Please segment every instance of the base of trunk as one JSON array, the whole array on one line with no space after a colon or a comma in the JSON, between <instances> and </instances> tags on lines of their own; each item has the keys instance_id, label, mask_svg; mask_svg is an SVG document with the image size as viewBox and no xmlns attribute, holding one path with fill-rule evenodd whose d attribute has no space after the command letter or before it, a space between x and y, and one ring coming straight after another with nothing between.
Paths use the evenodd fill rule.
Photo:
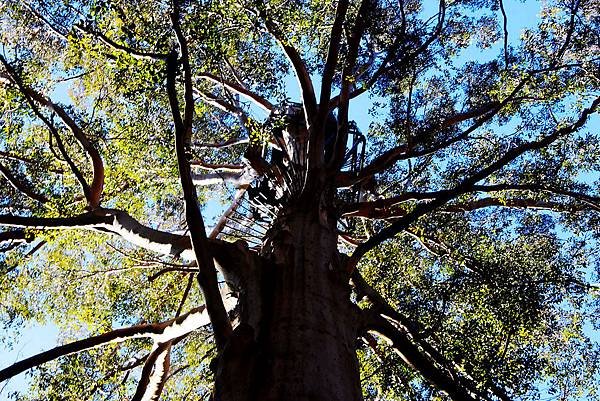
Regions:
<instances>
[{"instance_id":1,"label":"base of trunk","mask_svg":"<svg viewBox=\"0 0 600 401\"><path fill-rule=\"evenodd\" d=\"M320 221L318 217L299 214L278 222L270 234L270 241L264 248L264 262L253 282L256 288L242 290L241 299L247 294L248 302L242 303L241 322L237 327L230 343L220 356L216 373L214 399L221 401L357 401L362 399L355 347L357 332L355 306L350 302L348 280L340 267L335 228ZM258 295L260 302L253 300Z\"/></svg>"}]
</instances>

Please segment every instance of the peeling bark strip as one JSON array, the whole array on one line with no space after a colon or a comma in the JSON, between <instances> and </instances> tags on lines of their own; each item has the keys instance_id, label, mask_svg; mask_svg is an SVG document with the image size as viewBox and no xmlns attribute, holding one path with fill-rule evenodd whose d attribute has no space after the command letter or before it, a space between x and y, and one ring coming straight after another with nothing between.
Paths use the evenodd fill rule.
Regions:
<instances>
[{"instance_id":1,"label":"peeling bark strip","mask_svg":"<svg viewBox=\"0 0 600 401\"><path fill-rule=\"evenodd\" d=\"M144 365L136 391L131 401L154 401L158 400L164 386L166 378L168 374L170 366L170 354L172 342L158 344L148 357Z\"/></svg>"},{"instance_id":2,"label":"peeling bark strip","mask_svg":"<svg viewBox=\"0 0 600 401\"><path fill-rule=\"evenodd\" d=\"M131 327L118 329L99 335L60 346L25 359L0 370L0 383L24 371L55 359L111 343L117 343L136 338L151 338L157 343L165 343L187 334L210 323L208 314L202 305L177 318L160 323L136 325Z\"/></svg>"}]
</instances>

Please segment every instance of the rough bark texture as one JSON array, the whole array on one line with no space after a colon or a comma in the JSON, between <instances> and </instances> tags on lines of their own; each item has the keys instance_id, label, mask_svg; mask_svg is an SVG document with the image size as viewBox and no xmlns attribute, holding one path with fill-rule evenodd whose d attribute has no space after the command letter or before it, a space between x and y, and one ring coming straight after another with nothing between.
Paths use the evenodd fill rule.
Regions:
<instances>
[{"instance_id":1,"label":"rough bark texture","mask_svg":"<svg viewBox=\"0 0 600 401\"><path fill-rule=\"evenodd\" d=\"M337 246L335 219L324 217L325 213L292 212L283 216L274 224L264 248L261 264L248 271L240 290L241 300L240 321L229 344L219 358L216 372L215 399L221 401L277 400L296 401L353 401L362 399L355 347L357 332L357 312L349 297L348 276L342 272Z\"/></svg>"}]
</instances>

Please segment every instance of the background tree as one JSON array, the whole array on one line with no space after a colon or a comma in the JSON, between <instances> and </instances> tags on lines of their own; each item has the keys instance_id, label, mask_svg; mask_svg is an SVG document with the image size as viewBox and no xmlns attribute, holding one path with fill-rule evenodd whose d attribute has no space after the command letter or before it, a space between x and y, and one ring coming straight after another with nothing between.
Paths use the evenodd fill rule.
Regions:
<instances>
[{"instance_id":1,"label":"background tree","mask_svg":"<svg viewBox=\"0 0 600 401\"><path fill-rule=\"evenodd\" d=\"M63 330L62 345L0 369L0 382L34 367L29 393L11 395L16 399L113 399L318 400L411 399L501 400L552 397L559 399L598 398L597 290L598 178L600 157L597 134L591 128L599 102L599 4L594 0L550 0L541 5L538 22L513 38L504 0L412 1L255 1L4 1L1 6L0 96L3 100L0 138L1 316L7 342L26 322L51 322ZM368 131L359 133L349 106L368 95L373 105ZM298 86L301 104L289 102L291 86ZM208 232L201 212L215 223Z\"/></svg>"}]
</instances>

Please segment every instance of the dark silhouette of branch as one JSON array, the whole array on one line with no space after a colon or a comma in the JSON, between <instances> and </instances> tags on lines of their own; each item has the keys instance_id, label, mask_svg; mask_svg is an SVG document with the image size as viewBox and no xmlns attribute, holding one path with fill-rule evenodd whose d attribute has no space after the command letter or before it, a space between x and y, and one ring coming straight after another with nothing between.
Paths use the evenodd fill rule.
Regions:
<instances>
[{"instance_id":1,"label":"dark silhouette of branch","mask_svg":"<svg viewBox=\"0 0 600 401\"><path fill-rule=\"evenodd\" d=\"M186 41L179 27L178 4L176 2L171 19L180 46L184 73L184 87L185 109L183 120L180 111L176 87L177 65L177 54L172 52L167 60L167 90L175 127L176 147L176 152L180 178L184 196L186 221L188 225L193 252L199 268L198 281L204 295L208 311L215 335L215 340L219 349L223 349L232 332L232 328L219 291L216 271L213 259L208 250L206 232L202 216L197 203L197 195L192 179L188 158L194 109L191 78L191 70L189 64Z\"/></svg>"},{"instance_id":2,"label":"dark silhouette of branch","mask_svg":"<svg viewBox=\"0 0 600 401\"><path fill-rule=\"evenodd\" d=\"M255 0L255 5L259 15L265 25L267 30L280 46L290 62L292 66L299 84L301 95L303 102L307 127L310 127L317 113L317 107L316 98L312 81L302 58L298 52L285 38L275 23L271 19L266 10L266 5L264 0Z\"/></svg>"},{"instance_id":3,"label":"dark silhouette of branch","mask_svg":"<svg viewBox=\"0 0 600 401\"><path fill-rule=\"evenodd\" d=\"M41 203L45 203L49 200L45 196L37 193L32 189L29 183L23 182L12 174L10 170L0 163L0 175L4 176L9 183L18 191L30 198Z\"/></svg>"},{"instance_id":4,"label":"dark silhouette of branch","mask_svg":"<svg viewBox=\"0 0 600 401\"><path fill-rule=\"evenodd\" d=\"M391 346L399 353L404 362L421 374L425 379L435 387L449 395L453 400L460 401L473 401L482 399L491 400L492 398L481 393L475 386L469 385L458 377L450 373L445 369L437 364L425 353L421 351L417 345L412 342L409 335L398 329L391 323L381 316L376 316L371 318L370 329L383 336L391 342Z\"/></svg>"},{"instance_id":5,"label":"dark silhouette of branch","mask_svg":"<svg viewBox=\"0 0 600 401\"><path fill-rule=\"evenodd\" d=\"M506 12L505 10L503 0L499 0L499 6L502 14L503 20L504 44L503 42L504 49L504 53L505 69L508 69L509 65L508 46L508 39L507 18Z\"/></svg>"},{"instance_id":6,"label":"dark silhouette of branch","mask_svg":"<svg viewBox=\"0 0 600 401\"><path fill-rule=\"evenodd\" d=\"M61 139L58 130L50 120L46 116L42 114L37 105L29 95L21 89L21 92L24 96L30 107L36 116L42 120L50 132L50 149L56 158L60 160L60 158L53 149L52 144L52 138L54 138L61 154L81 186L86 199L90 199L91 190L89 185L80 170L75 164L67 152ZM20 81L13 79L10 80L6 78L6 79L10 83L15 83L18 85ZM5 60L0 55L0 61L5 62ZM0 78L5 78L5 77L0 76Z\"/></svg>"},{"instance_id":7,"label":"dark silhouette of branch","mask_svg":"<svg viewBox=\"0 0 600 401\"><path fill-rule=\"evenodd\" d=\"M350 100L349 95L355 77L353 76L360 46L360 43L367 25L369 9L372 5L372 0L363 0L361 2L353 28L348 38L348 49L344 67L342 71L342 78L340 96L338 107L338 126L337 135L334 144L334 153L329 167L337 172L342 166L346 151L348 135L348 117ZM323 106L323 110L326 114L328 109Z\"/></svg>"},{"instance_id":8,"label":"dark silhouette of branch","mask_svg":"<svg viewBox=\"0 0 600 401\"><path fill-rule=\"evenodd\" d=\"M327 57L321 79L321 89L319 107L319 116L316 120L323 125L329 111L329 105L331 94L333 78L338 64L339 53L341 45L343 26L345 21L349 3L349 0L339 0L336 9L335 18L331 30Z\"/></svg>"},{"instance_id":9,"label":"dark silhouette of branch","mask_svg":"<svg viewBox=\"0 0 600 401\"><path fill-rule=\"evenodd\" d=\"M51 30L54 34L62 39L62 40L67 41L68 37L66 33L62 32L53 24L33 7L26 1L21 1L21 4L39 20Z\"/></svg>"},{"instance_id":10,"label":"dark silhouette of branch","mask_svg":"<svg viewBox=\"0 0 600 401\"><path fill-rule=\"evenodd\" d=\"M547 193L551 195L569 197L582 203L580 204L572 204L548 201L544 201L528 198L485 198L451 204L445 207L443 211L467 211L490 206L497 206L546 209L560 211L578 211L591 208L600 211L600 197L596 197L579 192L541 184L495 184L493 185L473 185L471 192L503 192L507 191L520 192ZM393 208L403 203L414 201L428 201L447 194L447 190L427 192L406 192L393 197L349 204L341 207L342 215L349 217L364 217L381 219L401 216L407 213Z\"/></svg>"},{"instance_id":11,"label":"dark silhouette of branch","mask_svg":"<svg viewBox=\"0 0 600 401\"><path fill-rule=\"evenodd\" d=\"M451 395L453 399L477 400L481 398L489 399L488 395L481 392L466 372L460 373L461 369L452 361L447 359L432 345L422 337L416 323L411 321L392 307L377 291L367 283L356 269L352 274L352 281L358 294L359 298L366 296L373 303L373 307L366 311L367 316L366 329L374 330L392 341L392 345L401 355L404 361L420 373L427 380L439 389ZM503 401L508 401L509 397L500 389L495 386L488 391Z\"/></svg>"}]
</instances>

